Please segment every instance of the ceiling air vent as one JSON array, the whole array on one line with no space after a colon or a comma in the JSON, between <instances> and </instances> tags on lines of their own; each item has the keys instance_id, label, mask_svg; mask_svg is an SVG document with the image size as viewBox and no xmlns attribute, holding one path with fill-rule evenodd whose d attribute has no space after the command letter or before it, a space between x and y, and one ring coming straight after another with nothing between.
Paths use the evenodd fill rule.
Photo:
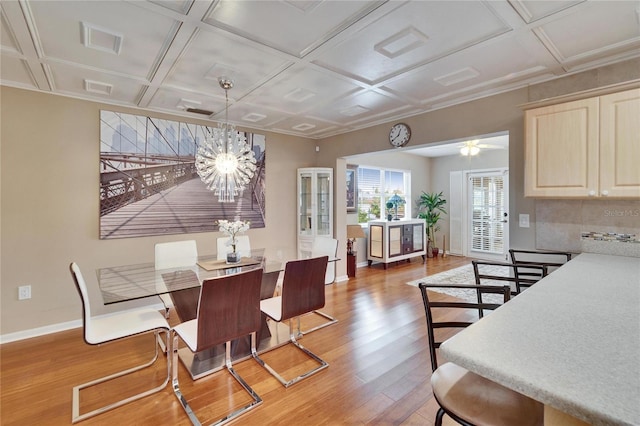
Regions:
<instances>
[{"instance_id":1,"label":"ceiling air vent","mask_svg":"<svg viewBox=\"0 0 640 426\"><path fill-rule=\"evenodd\" d=\"M211 111L201 109L197 108L187 108L186 110L187 112L210 116L214 113Z\"/></svg>"}]
</instances>

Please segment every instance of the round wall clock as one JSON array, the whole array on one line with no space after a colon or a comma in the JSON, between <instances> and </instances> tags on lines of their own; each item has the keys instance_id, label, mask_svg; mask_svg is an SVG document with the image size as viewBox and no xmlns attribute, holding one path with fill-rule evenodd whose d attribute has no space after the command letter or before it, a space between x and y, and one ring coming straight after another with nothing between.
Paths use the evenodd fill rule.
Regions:
<instances>
[{"instance_id":1,"label":"round wall clock","mask_svg":"<svg viewBox=\"0 0 640 426\"><path fill-rule=\"evenodd\" d=\"M406 145L409 141L411 137L411 130L407 124L403 123L398 123L393 126L390 131L389 136L389 141L392 146L397 147L401 147Z\"/></svg>"}]
</instances>

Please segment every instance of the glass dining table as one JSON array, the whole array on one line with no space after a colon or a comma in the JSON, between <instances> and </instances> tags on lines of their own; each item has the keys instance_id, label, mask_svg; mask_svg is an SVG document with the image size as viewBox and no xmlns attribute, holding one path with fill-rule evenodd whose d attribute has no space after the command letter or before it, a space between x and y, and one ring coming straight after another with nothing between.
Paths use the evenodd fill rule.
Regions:
<instances>
[{"instance_id":1,"label":"glass dining table","mask_svg":"<svg viewBox=\"0 0 640 426\"><path fill-rule=\"evenodd\" d=\"M227 264L225 260L218 260L216 255L201 256L195 265L164 269L155 269L154 263L148 263L101 268L96 271L98 283L104 304L108 305L157 296L163 294L170 295L181 323L196 318L201 283L206 280L259 268L263 269L261 289L261 299L273 297L280 272L284 271L286 260L296 260L295 256L283 254L287 251L276 250L252 249L250 257L243 257L239 264ZM187 347L179 349L179 357L194 380L220 370L224 365L224 344L214 348L193 354ZM257 351L262 353L286 344L290 338L288 324L271 321L263 314L261 329L257 333ZM232 342L232 358L234 362L250 358L250 335ZM328 262L334 262L340 259L330 257Z\"/></svg>"}]
</instances>

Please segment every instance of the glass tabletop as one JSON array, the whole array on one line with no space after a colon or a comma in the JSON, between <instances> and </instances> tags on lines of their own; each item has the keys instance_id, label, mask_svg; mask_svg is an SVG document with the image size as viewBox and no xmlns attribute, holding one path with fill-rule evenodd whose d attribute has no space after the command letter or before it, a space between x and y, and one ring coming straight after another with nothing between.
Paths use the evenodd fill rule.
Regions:
<instances>
[{"instance_id":1,"label":"glass tabletop","mask_svg":"<svg viewBox=\"0 0 640 426\"><path fill-rule=\"evenodd\" d=\"M261 268L267 273L278 272L284 268L283 260L268 260L264 255L264 250L252 250L250 258L242 258L240 264L227 264L224 260L218 261L216 255L202 256L198 258L198 263L194 265L163 269L155 269L154 263L148 263L101 268L96 271L98 282L105 305L115 303L133 300L183 290L200 286L202 281L221 276Z\"/></svg>"},{"instance_id":2,"label":"glass tabletop","mask_svg":"<svg viewBox=\"0 0 640 426\"><path fill-rule=\"evenodd\" d=\"M250 257L242 257L240 264L228 264L223 260L217 260L217 255L200 256L196 265L162 269L155 269L154 263L147 263L100 268L96 271L98 283L105 305L139 299L199 287L204 280L251 270L262 267L264 274L276 274L283 271L287 260L296 260L284 257L281 252L271 255L263 249L253 249ZM338 258L330 258L329 261L335 262Z\"/></svg>"}]
</instances>

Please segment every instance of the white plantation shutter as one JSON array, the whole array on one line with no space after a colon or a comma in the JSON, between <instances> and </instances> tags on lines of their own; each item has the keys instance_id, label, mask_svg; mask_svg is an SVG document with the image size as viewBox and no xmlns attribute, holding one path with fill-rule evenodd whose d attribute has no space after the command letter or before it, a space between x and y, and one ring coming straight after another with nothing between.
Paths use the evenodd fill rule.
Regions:
<instances>
[{"instance_id":1,"label":"white plantation shutter","mask_svg":"<svg viewBox=\"0 0 640 426\"><path fill-rule=\"evenodd\" d=\"M490 176L475 175L470 177L471 195L470 201L472 214L471 227L471 242L470 247L472 251L476 251L494 254L502 254L504 251L504 214L504 201L505 191L503 177L494 175Z\"/></svg>"}]
</instances>

